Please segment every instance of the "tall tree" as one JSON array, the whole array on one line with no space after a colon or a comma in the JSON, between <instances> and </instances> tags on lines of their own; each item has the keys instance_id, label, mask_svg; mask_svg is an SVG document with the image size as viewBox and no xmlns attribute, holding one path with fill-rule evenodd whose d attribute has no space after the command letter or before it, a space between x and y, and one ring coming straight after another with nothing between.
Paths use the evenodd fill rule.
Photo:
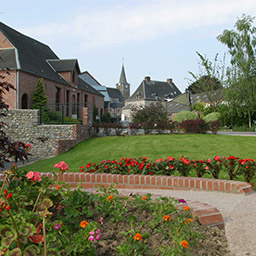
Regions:
<instances>
[{"instance_id":1,"label":"tall tree","mask_svg":"<svg viewBox=\"0 0 256 256\"><path fill-rule=\"evenodd\" d=\"M198 74L194 74L193 72L189 71L189 73L192 77L192 79L188 79L190 83L190 84L187 90L189 90L192 94L199 93L205 93L211 105L214 109L217 107L216 100L213 93L215 90L223 88L222 84L224 79L225 69L225 55L222 61L218 59L218 54L215 55L214 61L209 60L207 57L205 57L198 52L196 52L199 58L199 62L198 63L199 69Z\"/></svg>"},{"instance_id":2,"label":"tall tree","mask_svg":"<svg viewBox=\"0 0 256 256\"><path fill-rule=\"evenodd\" d=\"M32 109L39 109L43 112L41 113L42 117L42 122L50 121L49 120L48 114L50 110L48 106L47 107L48 99L43 83L43 78L41 78L38 82L35 89L32 99Z\"/></svg>"},{"instance_id":3,"label":"tall tree","mask_svg":"<svg viewBox=\"0 0 256 256\"><path fill-rule=\"evenodd\" d=\"M231 56L231 68L228 69L227 89L226 94L226 99L229 103L232 106L240 111L242 111L244 115L248 115L248 119L249 127L253 126L252 125L252 114L256 112L256 41L256 27L253 26L254 18L247 16L244 13L241 18L237 20L234 26L236 30L224 30L222 34L217 37L218 40L229 48L229 52Z\"/></svg>"}]
</instances>

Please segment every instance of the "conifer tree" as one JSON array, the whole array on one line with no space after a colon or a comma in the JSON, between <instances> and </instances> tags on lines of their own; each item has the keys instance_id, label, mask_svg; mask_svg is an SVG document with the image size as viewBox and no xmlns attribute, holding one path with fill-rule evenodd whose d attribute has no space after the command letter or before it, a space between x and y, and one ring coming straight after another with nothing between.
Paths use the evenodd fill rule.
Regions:
<instances>
[{"instance_id":1,"label":"conifer tree","mask_svg":"<svg viewBox=\"0 0 256 256\"><path fill-rule=\"evenodd\" d=\"M43 78L41 78L38 82L35 89L32 99L32 109L41 109L42 113L42 122L44 123L48 121L49 121L49 119L48 114L50 110L48 106L47 107L48 99L45 89L43 85Z\"/></svg>"}]
</instances>

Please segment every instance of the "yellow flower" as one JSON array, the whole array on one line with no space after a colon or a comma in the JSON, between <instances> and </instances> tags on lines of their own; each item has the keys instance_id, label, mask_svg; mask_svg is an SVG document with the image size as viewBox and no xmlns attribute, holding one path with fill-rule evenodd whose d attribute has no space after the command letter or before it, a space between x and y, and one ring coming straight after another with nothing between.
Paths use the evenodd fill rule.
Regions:
<instances>
[{"instance_id":1,"label":"yellow flower","mask_svg":"<svg viewBox=\"0 0 256 256\"><path fill-rule=\"evenodd\" d=\"M83 221L80 223L80 227L85 228L89 223L87 221Z\"/></svg>"},{"instance_id":2,"label":"yellow flower","mask_svg":"<svg viewBox=\"0 0 256 256\"><path fill-rule=\"evenodd\" d=\"M109 200L113 199L113 196L111 195L107 197L107 201L111 201Z\"/></svg>"},{"instance_id":3,"label":"yellow flower","mask_svg":"<svg viewBox=\"0 0 256 256\"><path fill-rule=\"evenodd\" d=\"M145 200L147 199L147 196L143 196L142 199Z\"/></svg>"},{"instance_id":4,"label":"yellow flower","mask_svg":"<svg viewBox=\"0 0 256 256\"><path fill-rule=\"evenodd\" d=\"M134 239L138 241L143 240L142 237L143 236L139 233L137 233L134 237Z\"/></svg>"},{"instance_id":5,"label":"yellow flower","mask_svg":"<svg viewBox=\"0 0 256 256\"><path fill-rule=\"evenodd\" d=\"M178 245L182 245L184 247L182 248L187 248L188 250L188 245L189 243L185 240L184 240Z\"/></svg>"},{"instance_id":6,"label":"yellow flower","mask_svg":"<svg viewBox=\"0 0 256 256\"><path fill-rule=\"evenodd\" d=\"M166 220L164 221L171 221L171 217L168 215L166 215L162 217Z\"/></svg>"},{"instance_id":7,"label":"yellow flower","mask_svg":"<svg viewBox=\"0 0 256 256\"><path fill-rule=\"evenodd\" d=\"M189 210L190 208L187 206L184 207L185 210Z\"/></svg>"},{"instance_id":8,"label":"yellow flower","mask_svg":"<svg viewBox=\"0 0 256 256\"><path fill-rule=\"evenodd\" d=\"M193 220L194 219L188 219L184 222L187 224L189 224L191 222L192 224Z\"/></svg>"}]
</instances>

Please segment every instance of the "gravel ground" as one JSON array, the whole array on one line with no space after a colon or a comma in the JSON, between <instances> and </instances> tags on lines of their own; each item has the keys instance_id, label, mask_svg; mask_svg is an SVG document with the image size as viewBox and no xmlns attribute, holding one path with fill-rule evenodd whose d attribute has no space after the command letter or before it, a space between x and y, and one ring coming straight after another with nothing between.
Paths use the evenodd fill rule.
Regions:
<instances>
[{"instance_id":1,"label":"gravel ground","mask_svg":"<svg viewBox=\"0 0 256 256\"><path fill-rule=\"evenodd\" d=\"M225 224L225 232L229 245L232 256L256 256L256 193L248 195L216 192L194 191L158 190L135 190L136 192L144 194L147 193L170 197L178 197L194 201L198 201L209 204L217 208L221 213L223 217ZM127 193L131 190L119 189L120 193ZM135 191L131 191L134 193Z\"/></svg>"}]
</instances>

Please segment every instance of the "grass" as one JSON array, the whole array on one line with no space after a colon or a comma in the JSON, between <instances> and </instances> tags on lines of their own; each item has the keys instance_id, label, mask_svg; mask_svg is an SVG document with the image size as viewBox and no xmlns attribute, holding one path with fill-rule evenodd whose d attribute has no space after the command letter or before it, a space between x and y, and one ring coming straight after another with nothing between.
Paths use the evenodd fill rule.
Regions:
<instances>
[{"instance_id":1,"label":"grass","mask_svg":"<svg viewBox=\"0 0 256 256\"><path fill-rule=\"evenodd\" d=\"M54 170L54 164L64 160L69 166L71 172L78 172L82 166L90 162L95 162L97 163L103 160L118 160L122 157L147 157L152 160L156 160L160 158L165 158L169 156L176 157L181 157L182 155L194 159L203 159L212 158L216 155L225 156L233 155L242 158L256 158L256 137L217 135L212 135L208 134L200 135L193 134L189 135L156 135L134 136L121 137L119 136L92 138L81 143L72 148L67 152L52 158L41 160L33 164L22 167L29 171L50 172Z\"/></svg>"}]
</instances>

